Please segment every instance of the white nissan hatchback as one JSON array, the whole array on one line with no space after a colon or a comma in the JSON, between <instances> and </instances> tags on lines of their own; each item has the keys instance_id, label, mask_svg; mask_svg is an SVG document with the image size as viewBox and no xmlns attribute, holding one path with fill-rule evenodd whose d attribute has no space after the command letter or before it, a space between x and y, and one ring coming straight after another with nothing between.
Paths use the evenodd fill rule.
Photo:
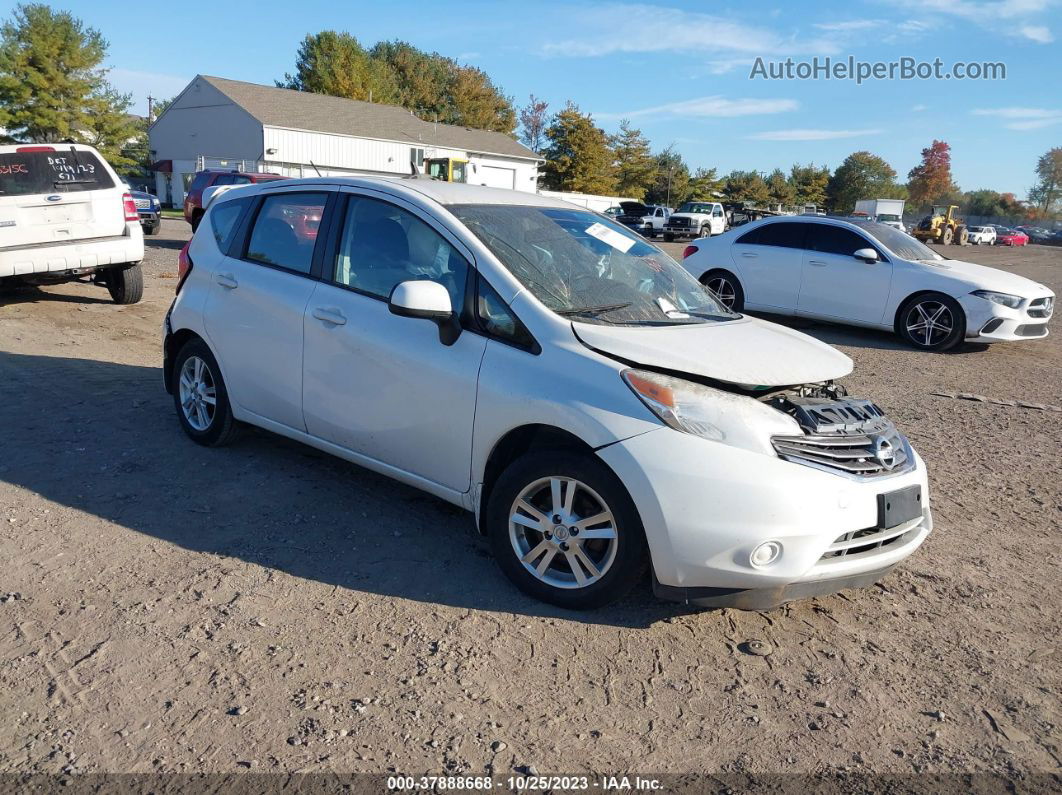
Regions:
<instances>
[{"instance_id":1,"label":"white nissan hatchback","mask_svg":"<svg viewBox=\"0 0 1062 795\"><path fill-rule=\"evenodd\" d=\"M165 381L186 434L205 446L229 442L241 422L257 425L398 479L474 512L505 574L529 595L572 609L596 607L620 597L650 569L656 594L686 603L760 609L798 598L872 583L920 546L932 529L924 464L874 402L848 397L839 381L853 366L843 353L797 332L732 312L666 254L623 226L566 202L526 193L422 179L322 178L236 188L215 196L181 260L178 294L165 322Z\"/></svg>"}]
</instances>

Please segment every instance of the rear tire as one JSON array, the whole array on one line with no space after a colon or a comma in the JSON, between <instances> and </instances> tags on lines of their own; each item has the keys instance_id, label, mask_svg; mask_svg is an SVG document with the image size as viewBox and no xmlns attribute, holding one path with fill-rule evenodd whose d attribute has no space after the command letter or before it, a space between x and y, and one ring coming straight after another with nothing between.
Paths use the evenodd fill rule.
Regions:
<instances>
[{"instance_id":1,"label":"rear tire","mask_svg":"<svg viewBox=\"0 0 1062 795\"><path fill-rule=\"evenodd\" d=\"M238 434L240 426L234 418L219 365L209 348L203 340L196 338L187 342L178 353L173 366L171 389L179 422L187 435L196 443L211 447L223 446L232 442Z\"/></svg>"},{"instance_id":2,"label":"rear tire","mask_svg":"<svg viewBox=\"0 0 1062 795\"><path fill-rule=\"evenodd\" d=\"M897 314L895 332L910 345L921 350L934 351L943 351L954 347L965 337L966 325L965 315L960 305L952 298L940 293L926 293L912 298L905 302Z\"/></svg>"},{"instance_id":3,"label":"rear tire","mask_svg":"<svg viewBox=\"0 0 1062 795\"><path fill-rule=\"evenodd\" d=\"M197 230L203 216L203 211L197 211L193 216L191 222L191 229L194 234Z\"/></svg>"},{"instance_id":4,"label":"rear tire","mask_svg":"<svg viewBox=\"0 0 1062 795\"><path fill-rule=\"evenodd\" d=\"M707 271L700 279L701 283L706 287L728 308L735 312L742 312L744 308L744 302L745 298L742 286L736 277L728 271L720 269Z\"/></svg>"},{"instance_id":5,"label":"rear tire","mask_svg":"<svg viewBox=\"0 0 1062 795\"><path fill-rule=\"evenodd\" d=\"M589 454L559 450L530 453L516 460L500 476L491 491L485 515L485 527L496 559L503 572L525 594L566 609L585 610L600 607L620 599L643 578L649 560L642 524L632 499L618 477L602 462Z\"/></svg>"},{"instance_id":6,"label":"rear tire","mask_svg":"<svg viewBox=\"0 0 1062 795\"><path fill-rule=\"evenodd\" d=\"M941 240L941 245L949 245L953 242L954 230L950 226L946 226L942 231Z\"/></svg>"},{"instance_id":7,"label":"rear tire","mask_svg":"<svg viewBox=\"0 0 1062 795\"><path fill-rule=\"evenodd\" d=\"M106 286L113 301L119 305L134 304L140 301L143 295L143 272L142 267L139 263L129 267L118 267L109 269L106 274Z\"/></svg>"}]
</instances>

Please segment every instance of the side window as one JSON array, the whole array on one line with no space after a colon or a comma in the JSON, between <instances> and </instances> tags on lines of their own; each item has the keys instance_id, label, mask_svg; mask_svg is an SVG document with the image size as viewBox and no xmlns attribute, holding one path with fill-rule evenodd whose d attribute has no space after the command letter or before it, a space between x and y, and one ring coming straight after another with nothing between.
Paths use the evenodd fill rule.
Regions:
<instances>
[{"instance_id":1,"label":"side window","mask_svg":"<svg viewBox=\"0 0 1062 795\"><path fill-rule=\"evenodd\" d=\"M793 248L802 248L804 244L805 225L788 222L779 222L761 225L750 231L738 239L737 243Z\"/></svg>"},{"instance_id":2,"label":"side window","mask_svg":"<svg viewBox=\"0 0 1062 795\"><path fill-rule=\"evenodd\" d=\"M524 349L534 348L536 342L526 328L484 278L479 275L477 282L476 314L478 322L490 336Z\"/></svg>"},{"instance_id":3,"label":"side window","mask_svg":"<svg viewBox=\"0 0 1062 795\"><path fill-rule=\"evenodd\" d=\"M285 193L266 196L261 205L251 233L247 248L246 259L277 266L301 273L309 274L318 230L322 218L327 196L323 193Z\"/></svg>"},{"instance_id":4,"label":"side window","mask_svg":"<svg viewBox=\"0 0 1062 795\"><path fill-rule=\"evenodd\" d=\"M209 215L210 226L216 243L222 252L226 252L235 232L237 222L241 216L244 209L250 201L249 196L245 198L224 202L211 208Z\"/></svg>"},{"instance_id":5,"label":"side window","mask_svg":"<svg viewBox=\"0 0 1062 795\"><path fill-rule=\"evenodd\" d=\"M404 209L372 198L350 196L334 269L334 282L386 300L395 286L403 281L423 279L442 283L449 292L455 311L463 305L468 263L441 235L424 222Z\"/></svg>"},{"instance_id":6,"label":"side window","mask_svg":"<svg viewBox=\"0 0 1062 795\"><path fill-rule=\"evenodd\" d=\"M807 247L811 250L823 253L850 256L856 251L863 248L874 248L880 251L861 236L851 230L838 226L814 223L810 225Z\"/></svg>"}]
</instances>

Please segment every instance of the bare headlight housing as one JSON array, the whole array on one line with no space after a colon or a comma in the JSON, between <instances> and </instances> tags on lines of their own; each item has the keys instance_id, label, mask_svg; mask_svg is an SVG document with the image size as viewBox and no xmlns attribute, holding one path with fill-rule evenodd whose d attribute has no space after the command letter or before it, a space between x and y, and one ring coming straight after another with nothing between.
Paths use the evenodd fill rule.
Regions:
<instances>
[{"instance_id":1,"label":"bare headlight housing","mask_svg":"<svg viewBox=\"0 0 1062 795\"><path fill-rule=\"evenodd\" d=\"M631 369L623 372L622 377L629 387L656 416L673 429L710 440L774 456L775 452L770 437L780 435L802 435L801 427L793 418L752 398L712 388L694 382L649 371Z\"/></svg>"}]
</instances>

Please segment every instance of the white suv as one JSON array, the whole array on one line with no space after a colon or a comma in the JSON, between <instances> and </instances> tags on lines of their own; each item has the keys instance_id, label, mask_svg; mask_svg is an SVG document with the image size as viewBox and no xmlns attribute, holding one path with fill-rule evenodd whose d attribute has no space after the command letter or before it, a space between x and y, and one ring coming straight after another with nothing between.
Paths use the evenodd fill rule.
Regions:
<instances>
[{"instance_id":1,"label":"white suv","mask_svg":"<svg viewBox=\"0 0 1062 795\"><path fill-rule=\"evenodd\" d=\"M78 144L0 145L0 284L51 284L88 278L107 287L115 302L126 305L140 301L144 287L140 264L144 255L143 236L135 201L111 167L93 147Z\"/></svg>"},{"instance_id":2,"label":"white suv","mask_svg":"<svg viewBox=\"0 0 1062 795\"><path fill-rule=\"evenodd\" d=\"M796 598L871 583L915 550L932 530L925 470L905 438L872 402L848 398L839 382L853 367L846 355L795 331L731 312L665 253L622 225L558 199L428 179L312 178L236 188L215 197L181 260L178 294L165 322L164 374L180 422L190 439L210 447L228 442L245 421L398 479L473 512L503 571L527 594L572 609L612 602L639 581L650 564L656 593L681 602L760 609Z\"/></svg>"}]
</instances>

